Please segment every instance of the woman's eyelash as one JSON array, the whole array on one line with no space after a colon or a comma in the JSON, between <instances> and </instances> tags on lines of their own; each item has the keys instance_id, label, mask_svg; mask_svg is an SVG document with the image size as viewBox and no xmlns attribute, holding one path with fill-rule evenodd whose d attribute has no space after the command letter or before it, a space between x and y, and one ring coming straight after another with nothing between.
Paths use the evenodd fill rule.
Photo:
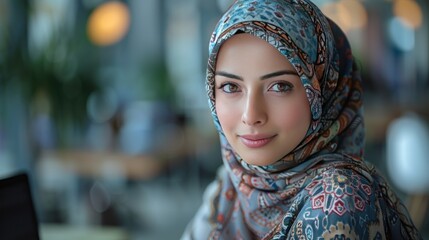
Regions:
<instances>
[{"instance_id":1,"label":"woman's eyelash","mask_svg":"<svg viewBox=\"0 0 429 240\"><path fill-rule=\"evenodd\" d=\"M222 83L216 88L221 89L227 84L229 83Z\"/></svg>"},{"instance_id":2,"label":"woman's eyelash","mask_svg":"<svg viewBox=\"0 0 429 240\"><path fill-rule=\"evenodd\" d=\"M220 88L223 92L228 93L234 93L239 91L239 86L235 83L229 82L225 82L221 84L220 85L218 88L219 90Z\"/></svg>"},{"instance_id":3,"label":"woman's eyelash","mask_svg":"<svg viewBox=\"0 0 429 240\"><path fill-rule=\"evenodd\" d=\"M290 82L284 81L279 81L272 84L269 89L270 90L277 92L286 92L292 90L294 86ZM279 88L279 86L283 86L282 87L281 89L273 89L277 86L277 88Z\"/></svg>"}]
</instances>

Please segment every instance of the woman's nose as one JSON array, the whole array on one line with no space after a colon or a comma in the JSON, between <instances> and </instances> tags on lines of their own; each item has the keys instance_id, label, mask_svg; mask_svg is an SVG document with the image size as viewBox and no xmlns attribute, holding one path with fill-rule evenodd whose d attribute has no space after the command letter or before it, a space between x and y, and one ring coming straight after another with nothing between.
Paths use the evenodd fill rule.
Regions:
<instances>
[{"instance_id":1,"label":"woman's nose","mask_svg":"<svg viewBox=\"0 0 429 240\"><path fill-rule=\"evenodd\" d=\"M265 102L263 98L263 96L259 96L262 94L249 94L246 99L246 101L242 115L242 122L245 124L250 126L261 125L265 124L267 120L267 114Z\"/></svg>"}]
</instances>

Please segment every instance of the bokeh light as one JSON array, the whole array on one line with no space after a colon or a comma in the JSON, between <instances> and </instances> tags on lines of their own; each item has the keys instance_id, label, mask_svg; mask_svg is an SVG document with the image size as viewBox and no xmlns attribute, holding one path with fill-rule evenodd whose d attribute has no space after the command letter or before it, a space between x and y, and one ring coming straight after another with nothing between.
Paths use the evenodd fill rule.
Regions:
<instances>
[{"instance_id":1,"label":"bokeh light","mask_svg":"<svg viewBox=\"0 0 429 240\"><path fill-rule=\"evenodd\" d=\"M406 193L424 192L429 189L429 176L427 172L429 165L427 158L429 151L427 147L429 142L429 130L424 119L413 113L408 113L392 122L388 129L387 136L387 162L389 174L392 176L392 180L396 186Z\"/></svg>"},{"instance_id":2,"label":"bokeh light","mask_svg":"<svg viewBox=\"0 0 429 240\"><path fill-rule=\"evenodd\" d=\"M328 3L322 6L322 11L330 18L340 26L343 31L347 32L356 29L360 29L366 26L368 17L367 16L367 12L365 8L360 1L356 0L340 0L342 1Z\"/></svg>"},{"instance_id":3,"label":"bokeh light","mask_svg":"<svg viewBox=\"0 0 429 240\"><path fill-rule=\"evenodd\" d=\"M94 44L104 46L110 45L115 43L122 39L127 32L129 27L130 20L130 16L128 7L124 4L116 1L113 1L102 4L96 8L90 16L88 21L87 30L90 39Z\"/></svg>"},{"instance_id":4,"label":"bokeh light","mask_svg":"<svg viewBox=\"0 0 429 240\"><path fill-rule=\"evenodd\" d=\"M397 17L391 18L388 24L388 30L389 36L394 45L399 49L403 51L410 51L414 49L415 45L415 34L414 30L407 25Z\"/></svg>"},{"instance_id":5,"label":"bokeh light","mask_svg":"<svg viewBox=\"0 0 429 240\"><path fill-rule=\"evenodd\" d=\"M107 88L105 90L93 92L89 97L87 103L87 113L91 120L101 123L109 120L113 117L117 110L119 103L118 97L113 89Z\"/></svg>"},{"instance_id":6,"label":"bokeh light","mask_svg":"<svg viewBox=\"0 0 429 240\"><path fill-rule=\"evenodd\" d=\"M410 27L415 29L421 26L423 18L421 9L417 2L413 0L395 0L393 7L394 14L402 21L407 25Z\"/></svg>"}]
</instances>

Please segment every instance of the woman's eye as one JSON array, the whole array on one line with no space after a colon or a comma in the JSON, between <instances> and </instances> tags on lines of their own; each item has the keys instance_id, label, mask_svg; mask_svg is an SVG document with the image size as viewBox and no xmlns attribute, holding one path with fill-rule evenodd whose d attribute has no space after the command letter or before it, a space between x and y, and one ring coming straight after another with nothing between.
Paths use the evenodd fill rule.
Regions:
<instances>
[{"instance_id":1,"label":"woman's eye","mask_svg":"<svg viewBox=\"0 0 429 240\"><path fill-rule=\"evenodd\" d=\"M225 83L220 86L220 90L221 89L226 93L232 93L239 92L239 87L237 85L230 83Z\"/></svg>"},{"instance_id":2,"label":"woman's eye","mask_svg":"<svg viewBox=\"0 0 429 240\"><path fill-rule=\"evenodd\" d=\"M279 82L274 84L269 88L269 91L280 92L286 92L292 90L293 86L289 83L283 82Z\"/></svg>"}]
</instances>

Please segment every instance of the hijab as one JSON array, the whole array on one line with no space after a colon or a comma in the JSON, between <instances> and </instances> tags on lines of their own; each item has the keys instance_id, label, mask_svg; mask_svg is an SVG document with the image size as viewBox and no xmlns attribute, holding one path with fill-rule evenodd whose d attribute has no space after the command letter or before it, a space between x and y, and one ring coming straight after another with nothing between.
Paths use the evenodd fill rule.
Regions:
<instances>
[{"instance_id":1,"label":"hijab","mask_svg":"<svg viewBox=\"0 0 429 240\"><path fill-rule=\"evenodd\" d=\"M362 110L362 83L355 65L350 46L345 35L336 24L327 18L314 4L307 0L239 0L234 2L218 22L210 41L206 85L209 104L214 123L219 133L222 151L223 167L218 174L218 179L208 187L203 205L188 229L189 236L198 239L251 239L255 238L278 239L304 236L309 239L319 236L328 237L330 233L335 238L335 228L352 235L358 233L365 237L384 236L384 227L388 226L401 236L407 232L414 237L419 235L404 206L390 189L385 181L377 173L375 169L363 160L364 136L364 128ZM215 75L217 55L223 43L232 36L241 33L247 33L262 39L269 43L288 59L297 72L306 91L311 111L311 124L305 137L295 149L271 165L265 166L257 166L248 164L234 151L224 135L215 110ZM395 222L383 220L385 214L396 218Z\"/></svg>"}]
</instances>

